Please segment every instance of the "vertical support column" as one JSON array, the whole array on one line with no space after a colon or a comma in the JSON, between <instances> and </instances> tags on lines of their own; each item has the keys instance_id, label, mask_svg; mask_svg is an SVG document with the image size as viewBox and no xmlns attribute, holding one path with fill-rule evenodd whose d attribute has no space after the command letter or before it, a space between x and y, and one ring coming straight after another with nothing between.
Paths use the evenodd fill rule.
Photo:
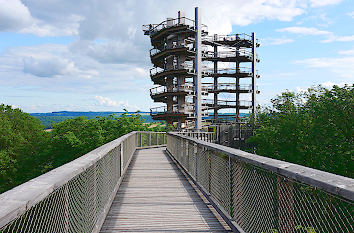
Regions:
<instances>
[{"instance_id":1,"label":"vertical support column","mask_svg":"<svg viewBox=\"0 0 354 233\"><path fill-rule=\"evenodd\" d=\"M238 58L239 56L239 47L237 44L236 50L236 122L240 121L239 120L240 112L240 79L238 75L239 75L240 71L240 63ZM238 43L239 39L239 35L237 33L236 35L236 43Z\"/></svg>"},{"instance_id":2,"label":"vertical support column","mask_svg":"<svg viewBox=\"0 0 354 233\"><path fill-rule=\"evenodd\" d=\"M195 108L195 129L199 131L202 127L202 119L201 98L201 89L202 69L201 48L201 21L200 12L198 7L196 7L195 10L195 31L196 29L195 38L195 48L196 52L195 61L195 74L196 74L194 78L194 96L195 102L194 100Z\"/></svg>"},{"instance_id":3,"label":"vertical support column","mask_svg":"<svg viewBox=\"0 0 354 233\"><path fill-rule=\"evenodd\" d=\"M173 89L173 81L174 77L170 76L169 75L166 79L166 87L167 91L171 92ZM173 96L169 95L168 97L167 95L167 112L172 112L174 111L173 102ZM170 56L166 58L166 69L164 70L172 70L173 68L173 60L174 60L173 56ZM168 48L172 48L173 44L173 43L172 39L170 39L166 38L166 47ZM173 25L173 19L171 18L167 18L167 27L169 27ZM173 124L174 123L170 120L172 119L167 119L167 123L169 124Z\"/></svg>"},{"instance_id":4,"label":"vertical support column","mask_svg":"<svg viewBox=\"0 0 354 233\"><path fill-rule=\"evenodd\" d=\"M255 120L256 114L256 64L257 60L256 55L256 35L253 31L252 36L252 58L253 56L252 65L252 111L253 117Z\"/></svg>"},{"instance_id":5,"label":"vertical support column","mask_svg":"<svg viewBox=\"0 0 354 233\"><path fill-rule=\"evenodd\" d=\"M178 95L177 97L178 111L181 113L185 113L185 95ZM185 76L181 75L177 77L177 88L178 92L184 92L186 91L185 86ZM181 69L185 68L183 66L186 60L186 55L184 54L179 54L177 57L177 68L179 69ZM177 42L178 46L185 46L185 42L186 36L182 34L180 35L178 35L178 40ZM178 131L181 131L182 127L182 125L185 121L185 119L183 118L179 118L177 127Z\"/></svg>"},{"instance_id":6,"label":"vertical support column","mask_svg":"<svg viewBox=\"0 0 354 233\"><path fill-rule=\"evenodd\" d=\"M214 122L216 122L218 118L218 109L216 108L218 101L218 93L216 92L218 89L218 76L216 75L218 72L218 66L217 61L215 58L214 63L214 108ZM214 57L216 58L217 56L217 46L218 45L214 44ZM217 34L214 34L214 41L218 40L217 39Z\"/></svg>"}]
</instances>

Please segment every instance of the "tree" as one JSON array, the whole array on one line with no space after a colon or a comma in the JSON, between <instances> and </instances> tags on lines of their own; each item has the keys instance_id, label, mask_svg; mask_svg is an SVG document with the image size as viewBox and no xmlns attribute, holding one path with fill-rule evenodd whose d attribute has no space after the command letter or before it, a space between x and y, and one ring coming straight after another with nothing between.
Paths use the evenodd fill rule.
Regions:
<instances>
[{"instance_id":1,"label":"tree","mask_svg":"<svg viewBox=\"0 0 354 233\"><path fill-rule=\"evenodd\" d=\"M12 187L20 183L24 179L29 179L37 175L41 169L38 165L40 164L40 160L43 159L41 151L45 151L43 148L44 144L42 143L46 140L46 136L42 126L39 120L23 112L19 109L14 109L10 106L6 106L2 103L0 106L0 166L1 170L0 175L0 192L1 192L10 187Z\"/></svg>"},{"instance_id":2,"label":"tree","mask_svg":"<svg viewBox=\"0 0 354 233\"><path fill-rule=\"evenodd\" d=\"M352 86L347 85L343 87L334 86L331 90L322 87L310 88L306 91L302 93L285 92L271 100L272 106L267 108L263 108L258 114L254 134L247 142L256 145L256 152L261 155L294 163L350 177L353 177L353 138L352 140L354 118L353 109L354 91Z\"/></svg>"}]
</instances>

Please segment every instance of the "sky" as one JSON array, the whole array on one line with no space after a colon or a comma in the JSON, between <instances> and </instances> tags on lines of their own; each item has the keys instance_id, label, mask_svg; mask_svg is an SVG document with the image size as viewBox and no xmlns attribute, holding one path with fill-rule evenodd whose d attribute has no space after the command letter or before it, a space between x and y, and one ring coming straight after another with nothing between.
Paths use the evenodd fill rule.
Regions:
<instances>
[{"instance_id":1,"label":"sky","mask_svg":"<svg viewBox=\"0 0 354 233\"><path fill-rule=\"evenodd\" d=\"M261 62L256 66L261 77L257 80L260 93L256 102L262 105L269 104L270 99L285 90L300 91L312 86L321 84L327 88L333 85L354 84L354 0L202 0L198 1L186 0L55 0L0 0L0 102L20 108L27 112L78 111L121 111L125 108L131 111L149 111L149 107L160 106L150 99L149 90L153 85L149 76L149 70L152 66L149 59L150 42L149 37L143 35L142 25L162 22L168 17L176 18L178 10L185 11L186 17L193 18L194 7L198 6L201 10L203 23L208 25L209 34L255 33L261 44L257 51Z\"/></svg>"}]
</instances>

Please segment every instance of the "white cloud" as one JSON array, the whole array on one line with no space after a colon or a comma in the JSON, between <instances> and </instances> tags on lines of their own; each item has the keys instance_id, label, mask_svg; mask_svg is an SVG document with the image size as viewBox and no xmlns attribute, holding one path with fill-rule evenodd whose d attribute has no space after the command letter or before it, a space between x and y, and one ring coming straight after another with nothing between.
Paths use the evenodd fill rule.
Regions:
<instances>
[{"instance_id":1,"label":"white cloud","mask_svg":"<svg viewBox=\"0 0 354 233\"><path fill-rule=\"evenodd\" d=\"M54 77L60 75L68 74L72 72L75 68L73 62L70 62L69 60L58 57L54 57L42 58L27 57L29 58L24 58L24 66L23 71L24 73L28 73L39 77Z\"/></svg>"},{"instance_id":2,"label":"white cloud","mask_svg":"<svg viewBox=\"0 0 354 233\"><path fill-rule=\"evenodd\" d=\"M178 10L186 10L187 17L193 18L193 10L194 5L199 6L202 10L202 15L204 22L208 25L211 32L226 34L231 32L233 24L245 26L263 20L269 20L290 21L295 17L304 13L306 7L303 3L293 0L251 0L247 1L241 0L224 0L221 5L220 2L211 0L198 0L192 7L189 0L173 1L175 2L151 0L150 1L130 0L124 0L120 1L112 0L101 1L93 0L64 0L58 1L36 0L26 1L26 5L22 4L19 0L0 0L5 4L0 4L0 8L6 9L5 5L13 5L12 9L21 10L20 14L7 14L8 17L12 16L12 21L28 18L27 24L20 24L18 28L20 32L27 33L31 33L43 36L52 35L79 35L82 40L93 40L98 38L121 39L135 39L140 37L141 31L140 25L151 23L159 23L168 16L176 18ZM213 15L213 17L204 17L207 15ZM216 15L215 12L221 12Z\"/></svg>"},{"instance_id":3,"label":"white cloud","mask_svg":"<svg viewBox=\"0 0 354 233\"><path fill-rule=\"evenodd\" d=\"M74 36L78 34L79 23L82 19L82 17L75 15L68 17L73 19L68 22L63 24L58 25L54 24L49 24L44 21L39 20L37 19L33 20L33 22L30 26L23 28L18 32L22 33L33 34L40 36Z\"/></svg>"},{"instance_id":4,"label":"white cloud","mask_svg":"<svg viewBox=\"0 0 354 233\"><path fill-rule=\"evenodd\" d=\"M354 81L354 56L350 56L346 57L328 57L312 58L300 60L296 61L297 64L300 64L310 68L315 68L315 69L319 68L328 70L330 72L335 74L341 78L343 78L347 79L352 82Z\"/></svg>"},{"instance_id":5,"label":"white cloud","mask_svg":"<svg viewBox=\"0 0 354 233\"><path fill-rule=\"evenodd\" d=\"M341 87L342 87L346 84L348 83L342 82L338 83L334 83L330 81L328 81L321 84L321 85L326 88L328 89L333 87L335 85Z\"/></svg>"},{"instance_id":6,"label":"white cloud","mask_svg":"<svg viewBox=\"0 0 354 233\"><path fill-rule=\"evenodd\" d=\"M99 104L100 105L104 107L111 107L115 108L126 109L129 111L134 111L138 110L138 107L136 106L132 106L126 101L115 101L107 97L99 96L95 96L95 99Z\"/></svg>"},{"instance_id":7,"label":"white cloud","mask_svg":"<svg viewBox=\"0 0 354 233\"><path fill-rule=\"evenodd\" d=\"M11 31L20 29L31 25L33 20L29 11L27 7L19 0L0 0L0 31Z\"/></svg>"},{"instance_id":8,"label":"white cloud","mask_svg":"<svg viewBox=\"0 0 354 233\"><path fill-rule=\"evenodd\" d=\"M278 29L275 31L282 32L287 32L296 34L307 35L331 35L332 33L328 31L319 30L319 29L312 27L289 27L285 28Z\"/></svg>"},{"instance_id":9,"label":"white cloud","mask_svg":"<svg viewBox=\"0 0 354 233\"><path fill-rule=\"evenodd\" d=\"M343 0L310 0L310 3L311 7L320 7L324 6L337 4L341 2Z\"/></svg>"},{"instance_id":10,"label":"white cloud","mask_svg":"<svg viewBox=\"0 0 354 233\"><path fill-rule=\"evenodd\" d=\"M354 41L354 35L348 36L341 36L333 35L334 34L330 35L327 39L320 41L325 43L332 42L349 42Z\"/></svg>"},{"instance_id":11,"label":"white cloud","mask_svg":"<svg viewBox=\"0 0 354 233\"><path fill-rule=\"evenodd\" d=\"M339 36L329 31L324 30L320 30L316 28L312 27L289 27L285 28L278 29L275 31L281 32L285 32L302 35L322 36L328 37L320 42L326 43L333 42L347 42L354 41L354 35L346 36Z\"/></svg>"},{"instance_id":12,"label":"white cloud","mask_svg":"<svg viewBox=\"0 0 354 233\"><path fill-rule=\"evenodd\" d=\"M149 72L149 65L132 63L122 64L112 64L102 63L95 60L84 54L73 52L67 45L43 44L45 45L15 47L9 49L0 56L0 80L1 86L6 86L16 88L20 88L28 86L34 89L62 92L83 93L110 93L115 92L126 93L133 90L147 93L146 90L150 85ZM37 78L39 77L47 77L52 79Z\"/></svg>"},{"instance_id":13,"label":"white cloud","mask_svg":"<svg viewBox=\"0 0 354 233\"><path fill-rule=\"evenodd\" d=\"M113 107L121 107L119 106L126 104L122 101L117 102L107 97L99 96L95 96L95 98L98 102L101 105Z\"/></svg>"},{"instance_id":14,"label":"white cloud","mask_svg":"<svg viewBox=\"0 0 354 233\"><path fill-rule=\"evenodd\" d=\"M352 50L342 50L338 52L339 54L344 55L354 55L354 49L350 49Z\"/></svg>"},{"instance_id":15,"label":"white cloud","mask_svg":"<svg viewBox=\"0 0 354 233\"><path fill-rule=\"evenodd\" d=\"M160 23L168 17L177 17L178 10L184 10L188 18L193 18L194 6L199 6L202 12L202 21L209 26L209 33L228 34L235 25L241 26L250 25L263 21L291 21L296 17L309 11L309 6L327 5L334 1L327 1L321 4L308 0L223 0L222 2L213 0L195 0L192 5L190 0L169 1L157 0L103 0L33 0L29 1L11 0L0 0L0 31L8 31L33 34L41 36L72 36L74 41L70 46L62 45L52 45L26 46L8 49L0 55L0 86L16 89L24 88L35 94L37 90L70 94L102 97L100 102L105 101L105 105L101 105L98 99L90 98L100 107L112 108L122 103L113 100L128 99L134 104L147 108L147 103L152 103L148 96L147 88L151 86L148 70L151 66L149 61L148 52L151 47L149 37L142 35L141 24ZM269 44L276 45L290 43L294 40L285 37L269 39ZM339 40L347 40L350 38L329 38L330 34L316 31L326 39ZM133 97L128 97L132 91L137 95ZM50 109L54 107L47 104L45 109ZM104 99L107 94L113 99ZM239 31L250 33L239 27ZM56 77L49 79L37 77Z\"/></svg>"},{"instance_id":16,"label":"white cloud","mask_svg":"<svg viewBox=\"0 0 354 233\"><path fill-rule=\"evenodd\" d=\"M266 38L262 40L262 44L263 46L270 45L279 45L286 44L294 42L294 40L289 38Z\"/></svg>"},{"instance_id":17,"label":"white cloud","mask_svg":"<svg viewBox=\"0 0 354 233\"><path fill-rule=\"evenodd\" d=\"M354 19L354 11L347 13L348 16Z\"/></svg>"},{"instance_id":18,"label":"white cloud","mask_svg":"<svg viewBox=\"0 0 354 233\"><path fill-rule=\"evenodd\" d=\"M82 51L89 56L102 63L115 64L120 63L118 64L131 63L137 63L148 62L147 51L134 44L130 41L109 41L104 43L88 43L88 46L86 47L86 51ZM79 43L81 42L76 42Z\"/></svg>"},{"instance_id":19,"label":"white cloud","mask_svg":"<svg viewBox=\"0 0 354 233\"><path fill-rule=\"evenodd\" d=\"M327 81L320 84L320 85L324 87L325 88L329 89L333 88L334 85L341 87L345 86L345 85L350 83L346 82L348 83L344 82L337 82ZM308 87L299 87L299 86L295 88L295 91L298 93L306 92Z\"/></svg>"}]
</instances>

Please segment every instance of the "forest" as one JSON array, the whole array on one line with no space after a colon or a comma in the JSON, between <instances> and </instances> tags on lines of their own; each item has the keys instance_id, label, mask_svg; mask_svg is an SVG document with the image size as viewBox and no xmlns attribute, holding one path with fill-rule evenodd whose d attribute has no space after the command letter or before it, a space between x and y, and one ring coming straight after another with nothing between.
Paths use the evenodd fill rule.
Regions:
<instances>
[{"instance_id":1,"label":"forest","mask_svg":"<svg viewBox=\"0 0 354 233\"><path fill-rule=\"evenodd\" d=\"M64 121L68 119L72 119L81 116L87 117L89 119L93 119L97 117L108 117L111 115L119 116L124 113L128 116L135 114L135 112L90 112L58 111L60 112L40 113L30 113L30 115L35 117L39 119L46 129L51 129L53 124L58 123ZM139 112L141 118L145 120L143 121L146 123L159 122L152 119L149 112Z\"/></svg>"},{"instance_id":2,"label":"forest","mask_svg":"<svg viewBox=\"0 0 354 233\"><path fill-rule=\"evenodd\" d=\"M330 90L320 86L311 88L300 93L296 93L287 91L282 93L275 98L271 100L271 105L260 109L254 123L255 133L247 142L253 145L257 154L276 159L286 161L321 170L353 178L354 158L353 128L354 124L354 92L353 85L347 85L343 87L334 86Z\"/></svg>"},{"instance_id":3,"label":"forest","mask_svg":"<svg viewBox=\"0 0 354 233\"><path fill-rule=\"evenodd\" d=\"M132 131L139 130L146 131L150 130L155 131L166 131L166 128L160 124L146 124L140 113L134 114L123 113L118 116L112 115L105 117L98 117L91 119L84 117L77 117L73 119L69 119L52 125L52 132L46 132L40 120L21 110L16 108L2 104L0 107L0 193L1 193L48 171L64 164L104 144Z\"/></svg>"}]
</instances>

